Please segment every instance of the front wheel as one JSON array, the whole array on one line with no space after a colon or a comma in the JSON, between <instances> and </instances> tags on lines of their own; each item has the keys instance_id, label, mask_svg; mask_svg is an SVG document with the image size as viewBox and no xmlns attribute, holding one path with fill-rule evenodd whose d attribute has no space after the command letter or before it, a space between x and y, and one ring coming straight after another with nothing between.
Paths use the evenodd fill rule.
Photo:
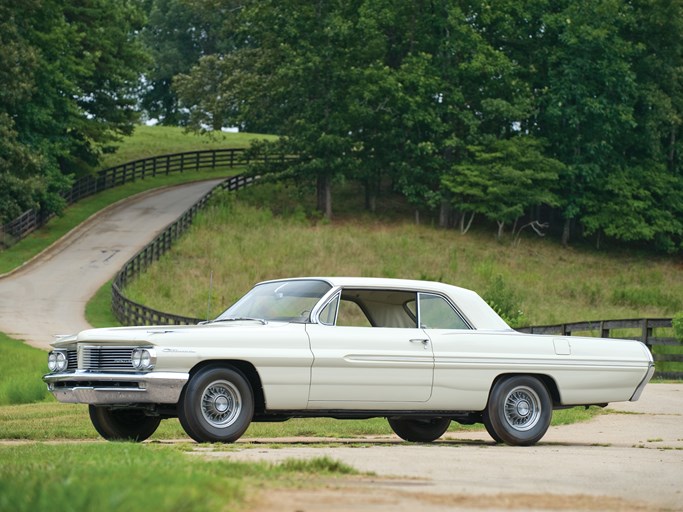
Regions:
<instances>
[{"instance_id":1,"label":"front wheel","mask_svg":"<svg viewBox=\"0 0 683 512\"><path fill-rule=\"evenodd\" d=\"M403 439L410 442L417 442L426 443L431 442L441 437L449 427L451 422L449 418L416 419L404 418L388 418L389 425L396 434Z\"/></svg>"},{"instance_id":2,"label":"front wheel","mask_svg":"<svg viewBox=\"0 0 683 512\"><path fill-rule=\"evenodd\" d=\"M180 400L178 412L180 422L187 434L198 442L217 442L230 443L236 441L246 430L250 424L254 413L254 401L252 388L243 374L235 369L219 367L209 367L200 371L190 380Z\"/></svg>"},{"instance_id":3,"label":"front wheel","mask_svg":"<svg viewBox=\"0 0 683 512\"><path fill-rule=\"evenodd\" d=\"M545 434L550 424L552 416L552 402L549 394L545 386L539 379L529 376L513 376L502 379L495 384L491 392L487 406L483 413L483 421L488 432L496 441L517 446L528 446L537 443Z\"/></svg>"},{"instance_id":4,"label":"front wheel","mask_svg":"<svg viewBox=\"0 0 683 512\"><path fill-rule=\"evenodd\" d=\"M89 413L92 424L100 435L104 438L111 441L125 440L141 442L150 437L157 429L162 419L158 416L148 416L142 410L136 409L127 409L100 407L89 404Z\"/></svg>"}]
</instances>

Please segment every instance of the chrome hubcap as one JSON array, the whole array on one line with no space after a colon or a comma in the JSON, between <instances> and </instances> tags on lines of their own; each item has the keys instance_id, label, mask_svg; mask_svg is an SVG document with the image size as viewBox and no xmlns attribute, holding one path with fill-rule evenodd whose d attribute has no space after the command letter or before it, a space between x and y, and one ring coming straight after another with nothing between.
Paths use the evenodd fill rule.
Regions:
<instances>
[{"instance_id":1,"label":"chrome hubcap","mask_svg":"<svg viewBox=\"0 0 683 512\"><path fill-rule=\"evenodd\" d=\"M211 426L218 428L224 428L233 424L238 418L242 408L242 403L240 391L231 382L224 380L219 380L213 382L206 387L202 395L201 406L201 411L204 418Z\"/></svg>"},{"instance_id":2,"label":"chrome hubcap","mask_svg":"<svg viewBox=\"0 0 683 512\"><path fill-rule=\"evenodd\" d=\"M526 431L531 429L539 422L541 413L541 402L539 397L534 390L526 386L519 386L510 391L505 399L504 412L505 419L510 426L516 430L521 431Z\"/></svg>"}]
</instances>

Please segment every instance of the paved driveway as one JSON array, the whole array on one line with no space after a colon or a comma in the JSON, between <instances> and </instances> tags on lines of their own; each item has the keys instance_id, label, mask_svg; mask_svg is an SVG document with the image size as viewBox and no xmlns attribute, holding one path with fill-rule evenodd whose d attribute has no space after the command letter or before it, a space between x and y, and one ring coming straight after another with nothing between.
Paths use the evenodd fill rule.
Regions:
<instances>
[{"instance_id":1,"label":"paved driveway","mask_svg":"<svg viewBox=\"0 0 683 512\"><path fill-rule=\"evenodd\" d=\"M0 331L40 348L48 349L54 335L73 333L90 327L84 316L85 304L103 284L110 280L128 259L191 206L221 180L211 180L156 190L138 195L116 204L94 216L17 272L0 279Z\"/></svg>"},{"instance_id":2,"label":"paved driveway","mask_svg":"<svg viewBox=\"0 0 683 512\"><path fill-rule=\"evenodd\" d=\"M316 490L270 490L257 498L253 510L260 512L269 510L319 512L349 511L362 512L396 511L497 510L573 510L610 511L683 510L683 384L649 384L639 402L616 403L609 406L611 414L599 416L589 422L551 428L539 444L532 447L513 447L494 444L486 432L450 433L443 439L430 445L399 443L397 438L371 439L355 447L334 439L325 440L305 439L314 446L301 443L302 439L282 439L277 446L258 445L236 451L223 451L215 447L208 452L196 451L198 456L244 461L280 462L288 458L303 459L326 456L346 463L361 471L375 473L373 477L359 477L349 481L329 480Z\"/></svg>"}]
</instances>

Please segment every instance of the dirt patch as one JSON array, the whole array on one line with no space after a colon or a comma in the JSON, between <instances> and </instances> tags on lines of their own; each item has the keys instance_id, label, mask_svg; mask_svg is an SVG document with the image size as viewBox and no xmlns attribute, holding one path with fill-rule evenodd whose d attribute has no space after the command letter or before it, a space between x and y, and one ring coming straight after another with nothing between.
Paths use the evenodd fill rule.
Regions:
<instances>
[{"instance_id":1,"label":"dirt patch","mask_svg":"<svg viewBox=\"0 0 683 512\"><path fill-rule=\"evenodd\" d=\"M613 511L646 512L664 510L642 503L636 503L619 498L604 496L595 496L582 494L572 495L539 493L481 494L438 494L421 491L411 491L399 490L405 486L414 486L416 482L388 481L384 480L378 481L370 479L323 483L322 488L302 490L277 489L265 491L251 502L250 512L269 512L276 510L283 512L318 512L357 511L380 512L424 511L435 512L458 510L462 511L503 510L583 511Z\"/></svg>"}]
</instances>

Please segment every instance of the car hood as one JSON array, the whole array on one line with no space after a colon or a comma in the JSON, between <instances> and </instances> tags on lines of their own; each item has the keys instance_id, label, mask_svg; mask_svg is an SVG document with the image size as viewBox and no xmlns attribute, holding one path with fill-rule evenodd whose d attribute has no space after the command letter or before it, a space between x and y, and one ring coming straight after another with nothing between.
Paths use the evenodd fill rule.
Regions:
<instances>
[{"instance_id":1,"label":"car hood","mask_svg":"<svg viewBox=\"0 0 683 512\"><path fill-rule=\"evenodd\" d=\"M152 345L187 344L191 334L191 339L201 339L221 337L228 333L232 336L244 333L253 334L257 331L280 329L291 324L280 322L270 322L264 325L258 321L242 321L211 323L200 325L182 325L148 326L102 328L90 329L71 335L58 335L51 345L55 348L62 348L79 343L88 342L99 344L139 344L143 343Z\"/></svg>"}]
</instances>

